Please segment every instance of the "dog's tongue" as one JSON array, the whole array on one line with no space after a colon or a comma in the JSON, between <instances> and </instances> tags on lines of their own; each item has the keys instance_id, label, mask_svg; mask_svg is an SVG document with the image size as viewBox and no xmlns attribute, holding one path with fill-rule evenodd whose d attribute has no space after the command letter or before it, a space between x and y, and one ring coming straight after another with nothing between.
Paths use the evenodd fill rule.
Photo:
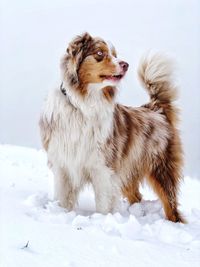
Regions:
<instances>
[{"instance_id":1,"label":"dog's tongue","mask_svg":"<svg viewBox=\"0 0 200 267\"><path fill-rule=\"evenodd\" d=\"M120 75L107 76L106 79L114 81L118 81L124 76L120 74Z\"/></svg>"}]
</instances>

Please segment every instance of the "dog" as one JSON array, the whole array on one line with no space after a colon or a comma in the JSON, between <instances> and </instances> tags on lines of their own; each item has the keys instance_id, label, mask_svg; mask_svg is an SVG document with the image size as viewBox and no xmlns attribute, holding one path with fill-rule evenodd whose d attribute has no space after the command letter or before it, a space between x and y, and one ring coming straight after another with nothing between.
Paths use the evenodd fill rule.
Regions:
<instances>
[{"instance_id":1,"label":"dog","mask_svg":"<svg viewBox=\"0 0 200 267\"><path fill-rule=\"evenodd\" d=\"M173 83L173 74L171 61L158 54L146 56L141 60L138 71L140 80L150 96L150 102L138 108L129 107L116 103L117 88L119 83L125 75L129 67L128 63L117 58L115 47L100 38L92 37L88 32L74 38L68 47L64 56L61 61L61 68L62 82L60 88L50 92L46 100L39 122L42 144L48 155L48 161L55 177L55 198L59 201L60 205L68 210L74 209L79 193L87 183L91 183L94 189L97 212L105 214L112 212L117 208L120 196L127 198L130 204L141 201L142 197L139 191L139 184L146 178L162 202L167 219L173 222L186 222L178 209L177 197L180 182L182 178L183 153L177 125L178 119L178 111L174 104L176 97L176 88Z\"/></svg>"}]
</instances>

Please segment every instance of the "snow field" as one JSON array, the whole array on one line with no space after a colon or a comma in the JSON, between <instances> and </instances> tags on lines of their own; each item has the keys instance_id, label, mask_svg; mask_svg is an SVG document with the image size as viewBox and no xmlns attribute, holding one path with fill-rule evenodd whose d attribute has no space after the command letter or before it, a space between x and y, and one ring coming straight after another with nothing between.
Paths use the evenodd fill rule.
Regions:
<instances>
[{"instance_id":1,"label":"snow field","mask_svg":"<svg viewBox=\"0 0 200 267\"><path fill-rule=\"evenodd\" d=\"M94 194L91 187L86 188L80 195L79 204L75 211L68 212L59 206L57 202L53 200L53 177L46 165L46 157L45 152L27 148L4 145L0 145L0 152L0 262L2 267L35 267L39 266L46 267L56 266L60 267L117 266L188 266L192 267L199 266L200 260L200 182L187 176L182 184L180 198L181 210L188 221L187 225L173 223L165 220L161 203L145 184L140 188L144 198L142 202L129 206L125 200L121 200L121 207L119 211L113 214L103 215L95 212Z\"/></svg>"}]
</instances>

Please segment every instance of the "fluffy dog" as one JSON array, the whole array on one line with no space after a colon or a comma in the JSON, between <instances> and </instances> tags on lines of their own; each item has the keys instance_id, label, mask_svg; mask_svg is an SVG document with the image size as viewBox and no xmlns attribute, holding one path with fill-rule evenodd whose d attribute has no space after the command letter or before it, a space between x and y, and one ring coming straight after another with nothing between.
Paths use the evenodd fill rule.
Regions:
<instances>
[{"instance_id":1,"label":"fluffy dog","mask_svg":"<svg viewBox=\"0 0 200 267\"><path fill-rule=\"evenodd\" d=\"M91 183L94 189L97 211L105 214L112 211L117 207L117 203L121 195L125 196L131 204L140 201L142 197L138 188L144 176L162 201L166 217L173 222L185 222L177 208L177 195L181 174L181 170L183 161L181 144L177 128L177 110L173 103L176 95L176 89L172 81L172 71L170 61L157 54L153 56L144 58L141 62L138 71L140 80L150 95L150 102L142 107L134 108L115 103L118 84L128 69L128 63L119 60L114 47L99 38L94 38L86 33L75 38L69 45L61 62L62 82L60 88L50 93L46 101L40 120L40 126L42 142L47 153L49 162L55 177L55 196L63 207L72 210L76 203L79 192L87 183Z\"/></svg>"}]
</instances>

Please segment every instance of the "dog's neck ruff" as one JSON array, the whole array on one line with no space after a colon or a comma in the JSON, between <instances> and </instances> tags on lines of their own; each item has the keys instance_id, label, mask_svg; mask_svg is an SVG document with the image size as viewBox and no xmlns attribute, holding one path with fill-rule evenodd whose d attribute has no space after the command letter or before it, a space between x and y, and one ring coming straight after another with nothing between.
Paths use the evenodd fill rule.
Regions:
<instances>
[{"instance_id":1,"label":"dog's neck ruff","mask_svg":"<svg viewBox=\"0 0 200 267\"><path fill-rule=\"evenodd\" d=\"M60 91L63 96L66 100L75 110L79 110L83 115L84 116L91 119L91 118L100 117L104 119L108 117L108 116L112 117L113 116L114 106L115 108L114 102L108 102L103 95L101 91L102 90L98 90L100 88L95 88L96 90L94 90L93 84L92 88L88 87L88 94L83 98L79 97L79 95L72 91L68 85L66 85L64 81L63 81L60 86Z\"/></svg>"}]
</instances>

